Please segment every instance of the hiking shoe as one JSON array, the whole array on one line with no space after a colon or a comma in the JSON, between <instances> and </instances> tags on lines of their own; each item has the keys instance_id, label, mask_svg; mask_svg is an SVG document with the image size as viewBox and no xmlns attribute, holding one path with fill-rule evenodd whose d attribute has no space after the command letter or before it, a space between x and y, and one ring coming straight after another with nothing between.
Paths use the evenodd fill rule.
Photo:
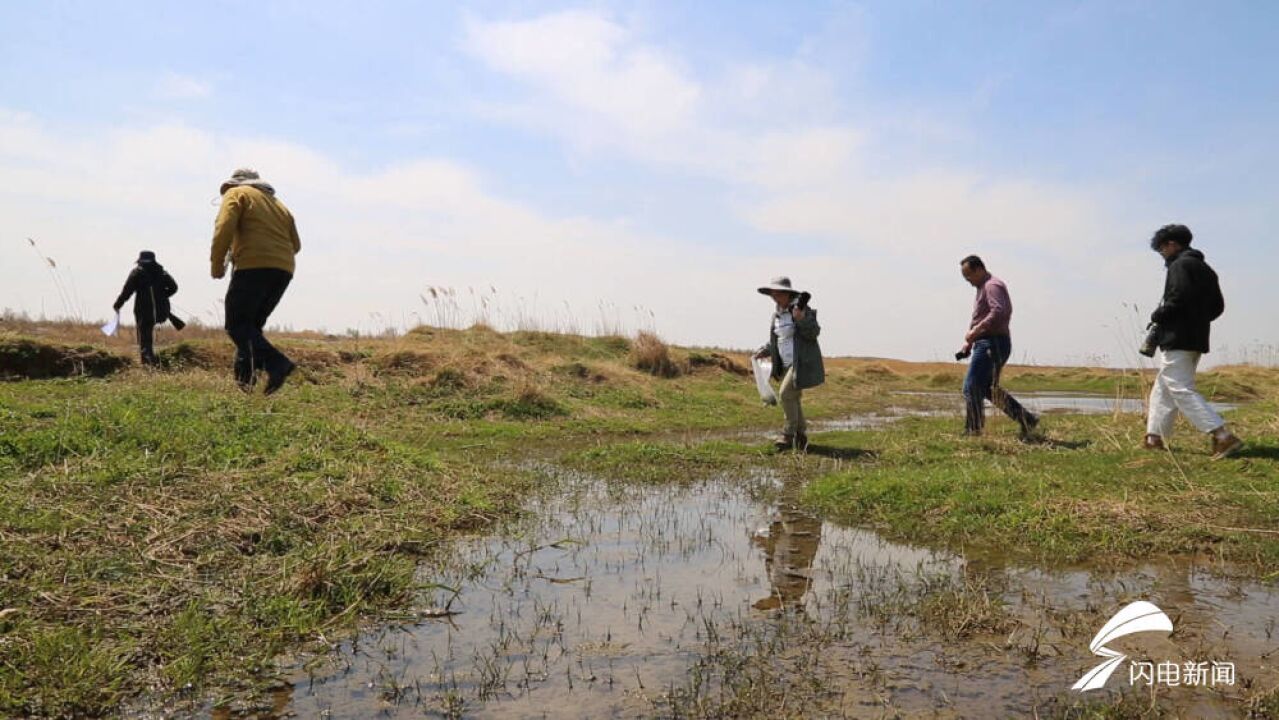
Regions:
<instances>
[{"instance_id":1,"label":"hiking shoe","mask_svg":"<svg viewBox=\"0 0 1279 720\"><path fill-rule=\"evenodd\" d=\"M803 432L797 434L795 442L795 447L798 452L806 452L808 448L809 442L808 436Z\"/></svg>"},{"instance_id":2,"label":"hiking shoe","mask_svg":"<svg viewBox=\"0 0 1279 720\"><path fill-rule=\"evenodd\" d=\"M234 374L235 383L238 389L245 394L252 394L256 386L258 377L258 373L250 370L247 371L241 368L237 367Z\"/></svg>"},{"instance_id":3,"label":"hiking shoe","mask_svg":"<svg viewBox=\"0 0 1279 720\"><path fill-rule=\"evenodd\" d=\"M1243 441L1237 437L1230 433L1226 433L1222 438L1213 437L1212 452L1213 450L1212 459L1220 459L1225 458L1236 452L1243 447Z\"/></svg>"},{"instance_id":4,"label":"hiking shoe","mask_svg":"<svg viewBox=\"0 0 1279 720\"><path fill-rule=\"evenodd\" d=\"M784 435L774 443L774 449L778 452L786 452L794 449L795 445L795 438L791 435Z\"/></svg>"},{"instance_id":5,"label":"hiking shoe","mask_svg":"<svg viewBox=\"0 0 1279 720\"><path fill-rule=\"evenodd\" d=\"M268 374L268 381L265 388L264 394L269 395L273 394L281 388L290 374L297 368L293 362L285 360L286 364L282 369Z\"/></svg>"},{"instance_id":6,"label":"hiking shoe","mask_svg":"<svg viewBox=\"0 0 1279 720\"><path fill-rule=\"evenodd\" d=\"M1023 439L1032 438L1040 422L1040 417L1032 413L1027 412L1024 416L1021 424L1021 435Z\"/></svg>"},{"instance_id":7,"label":"hiking shoe","mask_svg":"<svg viewBox=\"0 0 1279 720\"><path fill-rule=\"evenodd\" d=\"M1153 434L1147 434L1142 443L1142 449L1149 450L1164 450L1165 446L1161 436Z\"/></svg>"}]
</instances>

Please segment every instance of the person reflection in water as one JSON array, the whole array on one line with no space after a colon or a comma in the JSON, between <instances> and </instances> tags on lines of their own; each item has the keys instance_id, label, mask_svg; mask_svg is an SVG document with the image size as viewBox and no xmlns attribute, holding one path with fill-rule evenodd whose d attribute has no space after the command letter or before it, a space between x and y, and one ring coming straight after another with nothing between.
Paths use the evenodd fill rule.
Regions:
<instances>
[{"instance_id":1,"label":"person reflection in water","mask_svg":"<svg viewBox=\"0 0 1279 720\"><path fill-rule=\"evenodd\" d=\"M812 583L811 569L821 537L821 520L799 511L794 505L783 503L765 533L761 530L751 540L765 552L765 568L770 582L770 595L755 602L752 606L758 610L803 610L805 596Z\"/></svg>"}]
</instances>

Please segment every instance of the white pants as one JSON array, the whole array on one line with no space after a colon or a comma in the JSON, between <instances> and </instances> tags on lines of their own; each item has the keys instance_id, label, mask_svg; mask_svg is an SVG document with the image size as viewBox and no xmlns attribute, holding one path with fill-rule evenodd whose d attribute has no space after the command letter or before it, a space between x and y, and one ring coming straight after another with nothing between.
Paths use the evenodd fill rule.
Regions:
<instances>
[{"instance_id":1,"label":"white pants","mask_svg":"<svg viewBox=\"0 0 1279 720\"><path fill-rule=\"evenodd\" d=\"M1207 433L1223 426L1224 421L1195 389L1195 372L1201 356L1199 352L1179 350L1161 351L1158 371L1149 400L1148 433L1166 438L1171 434L1177 410L1181 412L1193 426L1201 432Z\"/></svg>"}]
</instances>

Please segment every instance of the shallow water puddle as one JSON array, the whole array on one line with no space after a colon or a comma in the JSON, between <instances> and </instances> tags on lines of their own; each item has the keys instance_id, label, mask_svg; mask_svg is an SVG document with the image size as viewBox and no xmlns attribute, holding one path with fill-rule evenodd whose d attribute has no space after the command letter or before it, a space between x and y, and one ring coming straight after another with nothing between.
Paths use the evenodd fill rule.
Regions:
<instances>
[{"instance_id":1,"label":"shallow water puddle","mask_svg":"<svg viewBox=\"0 0 1279 720\"><path fill-rule=\"evenodd\" d=\"M1022 404L1033 412L1061 412L1087 414L1132 413L1145 413L1145 398L1118 397L1091 393L1067 392L1016 392L1012 393ZM958 393L900 391L896 394L921 398L931 398L939 401L952 400L954 405L953 414L963 413L962 401ZM1238 404L1209 402L1216 412L1225 412L1237 408ZM942 410L933 414L948 414ZM994 411L988 404L988 412Z\"/></svg>"},{"instance_id":2,"label":"shallow water puddle","mask_svg":"<svg viewBox=\"0 0 1279 720\"><path fill-rule=\"evenodd\" d=\"M795 697L790 714L873 716L896 712L907 715L993 717L1050 711L1078 677L1103 659L1089 653L1088 642L1109 616L1130 600L1150 599L1172 616L1177 628L1171 639L1125 639L1114 644L1138 658L1235 661L1237 685L1174 690L1174 697L1197 716L1234 716L1245 680L1276 682L1268 654L1279 648L1273 621L1274 595L1259 584L1222 582L1185 565L1168 564L1109 574L1012 568L885 542L871 532L834 525L803 513L790 500L797 489L767 477L676 486L619 485L549 470L557 489L529 508L528 519L497 537L460 542L444 567L424 567L422 579L440 585L423 598L417 619L364 635L332 657L290 675L291 698L258 716L343 717L624 717L715 715L736 695L785 692ZM1105 692L1128 687L1128 674L1121 668Z\"/></svg>"},{"instance_id":3,"label":"shallow water puddle","mask_svg":"<svg viewBox=\"0 0 1279 720\"><path fill-rule=\"evenodd\" d=\"M511 537L460 543L449 565L432 582L462 589L449 608L460 613L367 637L348 655L350 666L296 687L291 710L307 717L331 708L334 716L357 716L378 708L420 717L423 705L443 711L464 706L467 714L497 717L634 715L650 713L649 698L685 681L688 669L707 643L733 623L768 618L770 612L801 607L818 594L827 594L836 575L827 569L837 556L860 557L869 565L936 563L931 553L884 544L869 532L828 526L804 514L755 503L744 489L717 482L693 487L621 487L569 477L567 493L530 507L531 525L517 528ZM403 708L387 707L388 684L408 688ZM452 592L436 590L430 608L447 606Z\"/></svg>"},{"instance_id":4,"label":"shallow water puddle","mask_svg":"<svg viewBox=\"0 0 1279 720\"><path fill-rule=\"evenodd\" d=\"M958 392L952 393L925 391L897 391L893 393L903 401L872 412L856 414L834 419L813 421L810 425L813 432L873 429L910 417L930 417L961 416L964 411L962 399ZM1108 414L1117 413L1145 413L1145 400L1136 398L1124 398L1088 393L1046 392L1014 393L1026 408L1036 413ZM1234 403L1209 403L1218 412L1224 412L1238 408ZM762 436L770 433L752 432L738 435ZM987 414L999 412L987 403Z\"/></svg>"}]
</instances>

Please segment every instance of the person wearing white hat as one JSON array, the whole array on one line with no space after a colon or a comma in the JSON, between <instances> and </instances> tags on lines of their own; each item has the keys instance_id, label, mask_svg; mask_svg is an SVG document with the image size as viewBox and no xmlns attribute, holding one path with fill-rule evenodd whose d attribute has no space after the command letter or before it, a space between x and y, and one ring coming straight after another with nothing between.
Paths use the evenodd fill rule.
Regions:
<instances>
[{"instance_id":1,"label":"person wearing white hat","mask_svg":"<svg viewBox=\"0 0 1279 720\"><path fill-rule=\"evenodd\" d=\"M770 329L768 344L760 349L756 356L762 358L771 358L773 379L780 381L779 398L783 409L785 420L782 436L776 444L778 451L794 449L805 450L808 444L807 427L802 408L802 391L824 383L824 365L817 339L820 332L816 310L808 306L809 293L797 291L787 276L775 277L768 285L757 288L759 293L769 296L775 303Z\"/></svg>"},{"instance_id":2,"label":"person wearing white hat","mask_svg":"<svg viewBox=\"0 0 1279 720\"><path fill-rule=\"evenodd\" d=\"M267 340L262 331L293 277L295 257L301 246L294 218L288 209L276 196L274 187L265 181L252 169L240 168L221 187L221 207L216 220L211 252L211 274L214 279L224 278L228 263L234 267L225 300L226 330L236 346L235 377L241 391L252 392L258 371L265 370L268 378L265 391L268 395L278 391L295 368L294 363Z\"/></svg>"}]
</instances>

